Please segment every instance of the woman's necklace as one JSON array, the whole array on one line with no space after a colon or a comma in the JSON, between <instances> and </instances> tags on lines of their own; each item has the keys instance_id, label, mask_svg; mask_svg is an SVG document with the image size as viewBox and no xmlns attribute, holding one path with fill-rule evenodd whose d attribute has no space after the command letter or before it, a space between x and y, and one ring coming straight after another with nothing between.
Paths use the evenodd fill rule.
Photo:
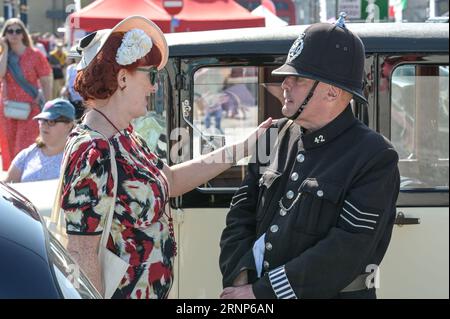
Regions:
<instances>
[{"instance_id":1,"label":"woman's necklace","mask_svg":"<svg viewBox=\"0 0 450 319\"><path fill-rule=\"evenodd\" d=\"M109 120L109 119L104 113L99 110L95 108L92 109L97 112L103 116L107 121L110 124L114 127L115 130L116 128L117 132L118 132L122 135L121 131L113 124L111 120Z\"/></svg>"}]
</instances>

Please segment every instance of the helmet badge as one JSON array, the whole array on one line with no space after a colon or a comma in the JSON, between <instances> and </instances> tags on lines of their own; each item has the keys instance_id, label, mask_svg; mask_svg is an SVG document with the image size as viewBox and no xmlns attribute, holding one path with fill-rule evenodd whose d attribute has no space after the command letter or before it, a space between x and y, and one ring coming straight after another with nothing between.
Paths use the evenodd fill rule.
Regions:
<instances>
[{"instance_id":1,"label":"helmet badge","mask_svg":"<svg viewBox=\"0 0 450 319\"><path fill-rule=\"evenodd\" d=\"M287 58L287 63L291 62L297 58L301 53L303 49L304 45L304 41L305 33L302 33L296 40L291 47L291 48L289 51Z\"/></svg>"},{"instance_id":2,"label":"helmet badge","mask_svg":"<svg viewBox=\"0 0 450 319\"><path fill-rule=\"evenodd\" d=\"M346 28L345 21L346 16L347 18L347 14L345 12L341 12L339 15L339 17L335 24L339 27L344 28Z\"/></svg>"}]
</instances>

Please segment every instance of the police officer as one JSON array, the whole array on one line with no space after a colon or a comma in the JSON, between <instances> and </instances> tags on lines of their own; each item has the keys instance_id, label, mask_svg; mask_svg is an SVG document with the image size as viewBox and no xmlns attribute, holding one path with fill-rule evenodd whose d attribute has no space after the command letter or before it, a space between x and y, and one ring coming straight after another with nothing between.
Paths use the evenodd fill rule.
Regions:
<instances>
[{"instance_id":1,"label":"police officer","mask_svg":"<svg viewBox=\"0 0 450 319\"><path fill-rule=\"evenodd\" d=\"M375 290L377 269L388 247L395 218L395 205L399 190L398 156L392 145L383 137L370 129L354 117L350 104L352 98L361 104L367 102L363 94L363 83L365 54L362 41L345 26L342 15L336 24L320 23L310 26L292 45L285 64L272 74L285 77L282 86L285 99L282 112L287 119L278 121L278 137L274 160L264 165L258 159L252 164L242 185L234 196L221 239L220 267L223 275L223 298L376 298Z\"/></svg>"}]
</instances>

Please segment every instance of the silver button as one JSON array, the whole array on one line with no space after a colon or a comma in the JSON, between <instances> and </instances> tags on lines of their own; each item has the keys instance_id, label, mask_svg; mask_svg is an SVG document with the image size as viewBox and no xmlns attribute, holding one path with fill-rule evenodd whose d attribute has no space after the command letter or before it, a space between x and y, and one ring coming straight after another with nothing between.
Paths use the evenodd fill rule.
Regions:
<instances>
[{"instance_id":1,"label":"silver button","mask_svg":"<svg viewBox=\"0 0 450 319\"><path fill-rule=\"evenodd\" d=\"M296 181L297 181L299 177L298 173L294 172L291 176L291 180L295 182Z\"/></svg>"},{"instance_id":2,"label":"silver button","mask_svg":"<svg viewBox=\"0 0 450 319\"><path fill-rule=\"evenodd\" d=\"M293 198L294 196L294 192L291 190L287 192L286 195L287 199L289 199L289 200Z\"/></svg>"},{"instance_id":3,"label":"silver button","mask_svg":"<svg viewBox=\"0 0 450 319\"><path fill-rule=\"evenodd\" d=\"M317 196L319 197L323 197L324 193L322 190L318 190L317 192Z\"/></svg>"},{"instance_id":4,"label":"silver button","mask_svg":"<svg viewBox=\"0 0 450 319\"><path fill-rule=\"evenodd\" d=\"M303 154L299 154L298 156L297 154L297 161L301 163L303 163L305 160L305 156Z\"/></svg>"},{"instance_id":5,"label":"silver button","mask_svg":"<svg viewBox=\"0 0 450 319\"><path fill-rule=\"evenodd\" d=\"M268 241L265 245L266 250L271 251L272 249L272 244L269 242Z\"/></svg>"},{"instance_id":6,"label":"silver button","mask_svg":"<svg viewBox=\"0 0 450 319\"><path fill-rule=\"evenodd\" d=\"M276 233L279 229L278 225L273 225L270 227L270 231L273 233Z\"/></svg>"},{"instance_id":7,"label":"silver button","mask_svg":"<svg viewBox=\"0 0 450 319\"><path fill-rule=\"evenodd\" d=\"M268 270L270 266L269 262L265 261L264 260L263 265L264 269L267 270Z\"/></svg>"},{"instance_id":8,"label":"silver button","mask_svg":"<svg viewBox=\"0 0 450 319\"><path fill-rule=\"evenodd\" d=\"M283 209L280 210L280 215L283 216L285 216L287 213L287 211Z\"/></svg>"}]
</instances>

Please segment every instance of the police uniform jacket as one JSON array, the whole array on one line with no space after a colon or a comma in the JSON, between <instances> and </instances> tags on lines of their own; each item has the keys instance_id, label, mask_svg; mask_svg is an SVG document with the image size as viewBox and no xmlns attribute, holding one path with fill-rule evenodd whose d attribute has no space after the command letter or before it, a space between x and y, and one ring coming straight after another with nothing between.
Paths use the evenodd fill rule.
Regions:
<instances>
[{"instance_id":1,"label":"police uniform jacket","mask_svg":"<svg viewBox=\"0 0 450 319\"><path fill-rule=\"evenodd\" d=\"M263 164L257 155L254 163L249 164L247 176L233 198L221 239L220 267L223 275L223 287L232 286L235 279L242 270L246 270L256 298L345 298L346 293L340 292L362 274L366 273L381 262L389 243L395 217L395 205L399 190L398 156L392 145L384 138L356 119L349 105L337 118L319 130L304 135L297 124L283 120L278 122L279 131L284 125L290 125L274 152L279 152L275 161ZM262 277L258 279L252 250L254 242L265 233L265 246ZM351 294L352 298L365 296L362 289Z\"/></svg>"}]
</instances>

